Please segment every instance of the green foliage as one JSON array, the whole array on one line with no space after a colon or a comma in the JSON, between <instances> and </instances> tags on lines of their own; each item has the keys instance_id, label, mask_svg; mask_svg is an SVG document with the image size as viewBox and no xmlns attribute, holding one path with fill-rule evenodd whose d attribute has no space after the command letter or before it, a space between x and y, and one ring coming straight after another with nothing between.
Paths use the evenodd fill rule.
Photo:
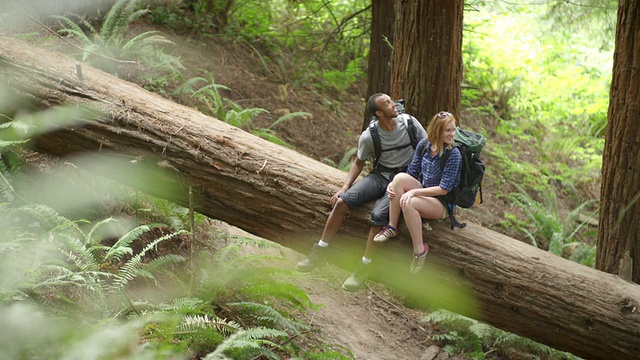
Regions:
<instances>
[{"instance_id":1,"label":"green foliage","mask_svg":"<svg viewBox=\"0 0 640 360\"><path fill-rule=\"evenodd\" d=\"M432 340L445 344L444 351L450 355L463 354L473 359L487 359L496 357L501 358L524 358L529 357L551 359L578 359L570 354L558 351L529 339L515 335L466 317L444 310L438 310L430 313L422 320L437 324L442 328L440 332L432 335Z\"/></svg>"},{"instance_id":2,"label":"green foliage","mask_svg":"<svg viewBox=\"0 0 640 360\"><path fill-rule=\"evenodd\" d=\"M210 74L209 78L197 77L192 78L187 81L177 90L177 94L191 93L191 96L196 99L201 107L202 111L215 117L233 126L239 127L271 142L288 147L293 148L293 146L277 136L275 127L286 122L299 118L308 118L312 115L306 112L296 112L288 113L275 120L272 124L265 128L262 128L253 126L253 120L262 114L268 113L267 110L260 108L245 108L230 99L223 97L221 91L231 91L228 87L216 83ZM198 88L198 84L203 82L206 84Z\"/></svg>"},{"instance_id":3,"label":"green foliage","mask_svg":"<svg viewBox=\"0 0 640 360\"><path fill-rule=\"evenodd\" d=\"M544 192L540 194L542 202L536 201L521 188L521 192L512 194L509 197L516 205L520 207L529 221L520 221L513 219L515 225L534 246L544 248L556 255L562 256L590 267L595 266L595 255L596 249L593 240L597 234L595 230L585 229L589 219L594 217L595 211L588 211L588 208L594 204L594 200L585 202L573 210L564 218L559 212L556 195L552 192ZM589 214L584 214L587 210Z\"/></svg>"},{"instance_id":4,"label":"green foliage","mask_svg":"<svg viewBox=\"0 0 640 360\"><path fill-rule=\"evenodd\" d=\"M40 205L27 205L17 208L6 208L4 221L7 225L2 231L3 247L2 256L12 260L6 264L11 270L20 273L14 279L11 285L2 290L2 299L31 299L48 307L67 304L89 305L87 313L102 313L109 312L106 303L109 295L124 290L130 282L139 277L154 279L154 275L168 266L184 260L180 257L173 255L161 255L146 263L142 261L146 254L161 242L179 235L181 232L171 233L153 240L140 251L135 253L131 245L152 229L153 225L142 225L122 235L111 247L100 243L104 238L116 235L114 227L99 234L99 230L116 220L110 218L99 222L91 227L88 233L84 234L81 224L86 221L74 222L65 218L49 207ZM24 262L34 258L38 259L36 268L26 267ZM40 249L35 254L29 254L32 248ZM25 231L25 225L29 226L30 231ZM79 309L70 308L74 313Z\"/></svg>"},{"instance_id":5,"label":"green foliage","mask_svg":"<svg viewBox=\"0 0 640 360\"><path fill-rule=\"evenodd\" d=\"M324 158L322 161L327 164L337 168L344 171L348 171L353 161L353 159L357 153L357 147L353 147L348 149L343 156L338 164L337 164L329 158Z\"/></svg>"},{"instance_id":6,"label":"green foliage","mask_svg":"<svg viewBox=\"0 0 640 360\"><path fill-rule=\"evenodd\" d=\"M362 57L351 61L347 64L345 69L331 70L319 73L318 75L323 81L316 84L319 87L326 87L327 85L340 91L346 91L355 83L361 79L365 78L366 74L360 65L367 62Z\"/></svg>"},{"instance_id":7,"label":"green foliage","mask_svg":"<svg viewBox=\"0 0 640 360\"><path fill-rule=\"evenodd\" d=\"M464 17L467 30L463 46L463 58L466 86L463 92L463 103L473 111L494 118L497 123L484 125L495 131L502 141L495 141L489 152L499 159L494 168L496 176L520 183L536 191L546 191L547 183L563 184L564 188L586 189L590 192L590 187L600 175L611 73L611 51L601 50L585 32L568 33L544 19L543 9L519 5L518 14L487 6ZM584 201L576 197L578 203Z\"/></svg>"},{"instance_id":8,"label":"green foliage","mask_svg":"<svg viewBox=\"0 0 640 360\"><path fill-rule=\"evenodd\" d=\"M99 29L97 29L86 20L79 18L75 21L67 17L61 16L55 16L65 27L58 33L76 38L84 45L82 57L83 61L107 71L115 72L126 71L117 65L140 63L159 73L174 73L184 68L179 57L165 53L163 49L164 45L174 45L171 41L161 35L156 31L147 31L128 39L127 33L131 24L145 15L149 11L142 9L136 9L137 0L117 0L106 15ZM88 29L89 33L85 33L83 27Z\"/></svg>"},{"instance_id":9,"label":"green foliage","mask_svg":"<svg viewBox=\"0 0 640 360\"><path fill-rule=\"evenodd\" d=\"M224 36L251 48L260 59L265 72L287 84L311 84L323 86L327 88L346 89L362 78L364 71L368 39L367 35L370 15L368 10L369 2L362 0L332 3L314 1L294 2L282 0L267 2L253 0L244 2L195 0L178 4L152 4L151 21L167 25L172 28L208 37L213 35ZM349 64L345 70L344 64Z\"/></svg>"},{"instance_id":10,"label":"green foliage","mask_svg":"<svg viewBox=\"0 0 640 360\"><path fill-rule=\"evenodd\" d=\"M35 352L14 345L15 353L48 354L63 357L78 350L80 340L86 350L105 356L121 352L118 358L129 358L127 354L137 353L142 358L156 358L162 354L179 356L189 349L207 358L253 358L257 356L279 360L282 353L305 353L298 345L284 340L310 328L295 317L313 306L306 293L285 280L296 273L267 265L286 259L281 256L263 255L243 255L242 244L267 249L278 249L273 243L237 237L238 244L225 247L209 258L202 252L203 257L191 296L169 297L167 302L161 301L169 294L143 299L134 299L126 293L140 293L132 287L134 279L144 277L167 283L155 275L168 265L176 264L182 258L171 254L146 257L162 242L183 232L179 231L149 241L137 251L132 246L156 227L152 224L138 226L123 233L112 217L87 227L86 221L72 222L48 207L36 205L13 208L5 206L1 220L12 227L2 226L0 253L3 259L0 274L5 285L9 284L7 276L12 274L14 286L4 286L0 297L4 302L31 302L64 319L51 326L55 332L20 343L38 348ZM92 343L97 336L104 336L105 321L109 324L110 348ZM0 305L0 313L6 312L11 319L22 311L35 314L34 310ZM85 317L81 330L85 335L76 334L71 324L82 313ZM54 333L65 337L64 346L38 347L51 341L61 341ZM121 324L112 321L117 317L128 321ZM36 258L23 256L34 250ZM104 244L104 239L113 239L113 245ZM123 294L124 300L109 296ZM180 283L182 275L172 277ZM43 318L48 322L49 315L41 314Z\"/></svg>"}]
</instances>

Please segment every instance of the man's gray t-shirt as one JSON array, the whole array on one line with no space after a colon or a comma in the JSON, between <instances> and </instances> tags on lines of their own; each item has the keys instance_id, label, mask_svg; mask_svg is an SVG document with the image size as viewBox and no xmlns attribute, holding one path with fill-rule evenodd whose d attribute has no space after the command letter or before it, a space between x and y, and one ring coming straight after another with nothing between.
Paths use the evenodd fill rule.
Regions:
<instances>
[{"instance_id":1,"label":"man's gray t-shirt","mask_svg":"<svg viewBox=\"0 0 640 360\"><path fill-rule=\"evenodd\" d=\"M414 118L409 120L410 115L403 114L395 117L396 125L395 129L391 131L387 131L379 127L377 120L375 124L377 128L380 139L382 149L388 149L399 148L395 150L382 151L378 164L388 168L397 168L407 166L413 158L414 150L411 144L411 139L407 125L407 121L413 121L417 129L417 138L421 139L427 136L426 132L420 123ZM368 127L359 137L357 157L361 160L365 160L369 157L375 157L373 141ZM404 147L401 146L408 145Z\"/></svg>"}]
</instances>

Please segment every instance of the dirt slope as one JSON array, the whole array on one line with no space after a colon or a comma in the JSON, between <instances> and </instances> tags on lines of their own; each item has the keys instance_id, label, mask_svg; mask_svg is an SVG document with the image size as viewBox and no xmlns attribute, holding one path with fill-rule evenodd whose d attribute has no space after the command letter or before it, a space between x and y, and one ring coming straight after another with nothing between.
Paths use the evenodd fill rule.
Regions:
<instances>
[{"instance_id":1,"label":"dirt slope","mask_svg":"<svg viewBox=\"0 0 640 360\"><path fill-rule=\"evenodd\" d=\"M341 289L341 283L350 273L331 264L309 274L301 274L296 284L306 291L313 303L321 305L320 309L307 313L307 322L311 325L312 331L304 335L311 344L320 339L329 344L335 344L331 347L346 354L351 353L355 359L380 360L391 360L468 359L462 356L450 357L445 354L430 340L435 331L431 323L423 321L426 313L405 307L380 284L370 282L358 292L348 292ZM243 230L219 222L222 233L231 236L254 237ZM288 261L289 269L294 269L296 262L302 260L304 256L290 249L282 248Z\"/></svg>"}]
</instances>

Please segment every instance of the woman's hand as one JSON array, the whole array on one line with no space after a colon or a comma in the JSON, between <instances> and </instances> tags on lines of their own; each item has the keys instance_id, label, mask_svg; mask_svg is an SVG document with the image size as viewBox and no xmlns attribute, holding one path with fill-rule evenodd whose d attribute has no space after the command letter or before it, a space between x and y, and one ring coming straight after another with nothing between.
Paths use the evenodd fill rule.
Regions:
<instances>
[{"instance_id":1,"label":"woman's hand","mask_svg":"<svg viewBox=\"0 0 640 360\"><path fill-rule=\"evenodd\" d=\"M403 207L408 204L410 203L411 198L415 196L415 190L410 190L406 192L400 197L399 203L401 207Z\"/></svg>"},{"instance_id":2,"label":"woman's hand","mask_svg":"<svg viewBox=\"0 0 640 360\"><path fill-rule=\"evenodd\" d=\"M390 183L387 188L387 195L390 200L394 199L396 195L396 194L391 184L392 183Z\"/></svg>"}]
</instances>

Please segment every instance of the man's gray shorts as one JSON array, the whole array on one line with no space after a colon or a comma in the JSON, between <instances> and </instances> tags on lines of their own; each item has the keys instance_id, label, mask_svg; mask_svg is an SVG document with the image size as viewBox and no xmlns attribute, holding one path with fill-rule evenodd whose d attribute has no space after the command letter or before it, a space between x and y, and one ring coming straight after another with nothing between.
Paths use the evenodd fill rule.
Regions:
<instances>
[{"instance_id":1,"label":"man's gray shorts","mask_svg":"<svg viewBox=\"0 0 640 360\"><path fill-rule=\"evenodd\" d=\"M344 193L339 196L350 209L358 207L375 200L375 204L371 214L371 220L370 222L372 226L383 226L387 224L389 220L389 200L386 194L386 189L393 177L388 178L380 173L375 173L370 173L361 180L356 183Z\"/></svg>"}]
</instances>

